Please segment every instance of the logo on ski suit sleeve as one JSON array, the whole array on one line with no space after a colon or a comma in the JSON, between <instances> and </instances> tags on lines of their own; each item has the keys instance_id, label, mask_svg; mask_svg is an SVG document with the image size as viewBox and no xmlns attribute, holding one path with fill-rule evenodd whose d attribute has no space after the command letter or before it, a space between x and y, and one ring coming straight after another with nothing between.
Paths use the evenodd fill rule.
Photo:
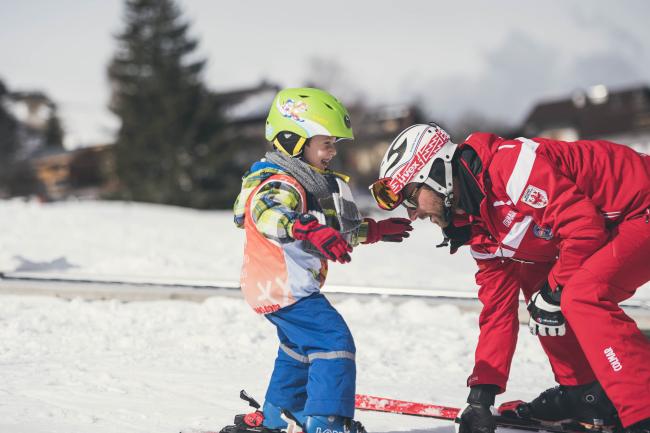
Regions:
<instances>
[{"instance_id":1,"label":"logo on ski suit sleeve","mask_svg":"<svg viewBox=\"0 0 650 433\"><path fill-rule=\"evenodd\" d=\"M533 231L533 235L538 238L540 238L546 240L550 240L553 238L553 234L551 228L546 226L540 226L536 224L534 224L532 229Z\"/></svg>"},{"instance_id":2,"label":"logo on ski suit sleeve","mask_svg":"<svg viewBox=\"0 0 650 433\"><path fill-rule=\"evenodd\" d=\"M525 203L534 208L542 208L548 205L548 199L546 191L543 190L532 185L529 185L526 189L522 195L521 200Z\"/></svg>"}]
</instances>

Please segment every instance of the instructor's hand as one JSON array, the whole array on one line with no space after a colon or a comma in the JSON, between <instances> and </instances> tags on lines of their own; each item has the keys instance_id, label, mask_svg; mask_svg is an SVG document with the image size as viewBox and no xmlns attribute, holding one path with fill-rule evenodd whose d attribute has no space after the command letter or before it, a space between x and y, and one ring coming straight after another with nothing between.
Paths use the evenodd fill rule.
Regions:
<instances>
[{"instance_id":1,"label":"instructor's hand","mask_svg":"<svg viewBox=\"0 0 650 433\"><path fill-rule=\"evenodd\" d=\"M456 420L456 433L495 433L496 425L490 408L479 404L472 404L468 403L459 414L459 416Z\"/></svg>"},{"instance_id":2,"label":"instructor's hand","mask_svg":"<svg viewBox=\"0 0 650 433\"><path fill-rule=\"evenodd\" d=\"M496 394L499 389L498 385L485 384L472 386L467 400L467 405L460 411L455 424L456 433L494 433L496 428L496 424L494 420L492 411Z\"/></svg>"},{"instance_id":3,"label":"instructor's hand","mask_svg":"<svg viewBox=\"0 0 650 433\"><path fill-rule=\"evenodd\" d=\"M549 284L545 283L539 291L533 294L527 308L530 313L529 328L531 334L543 336L564 336L566 332L566 322L560 308L561 288L559 288L555 291L551 291Z\"/></svg>"}]
</instances>

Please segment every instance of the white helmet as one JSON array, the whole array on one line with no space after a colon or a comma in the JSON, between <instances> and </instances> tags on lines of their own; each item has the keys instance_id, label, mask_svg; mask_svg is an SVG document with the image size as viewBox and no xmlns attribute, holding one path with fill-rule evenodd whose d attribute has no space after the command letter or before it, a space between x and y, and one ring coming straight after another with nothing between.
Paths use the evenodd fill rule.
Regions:
<instances>
[{"instance_id":1,"label":"white helmet","mask_svg":"<svg viewBox=\"0 0 650 433\"><path fill-rule=\"evenodd\" d=\"M380 166L380 179L370 186L372 194L380 207L390 210L396 208L404 199L402 191L405 186L410 183L423 183L444 196L445 207L450 208L452 204L453 194L452 166L451 161L457 145L451 141L448 133L434 123L427 124L415 124L402 131L393 141L385 154Z\"/></svg>"}]
</instances>

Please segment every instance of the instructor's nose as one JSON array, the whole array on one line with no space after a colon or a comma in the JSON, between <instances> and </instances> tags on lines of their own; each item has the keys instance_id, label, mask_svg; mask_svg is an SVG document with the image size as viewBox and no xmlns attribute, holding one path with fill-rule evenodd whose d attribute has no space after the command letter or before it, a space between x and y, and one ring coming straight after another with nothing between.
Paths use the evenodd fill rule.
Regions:
<instances>
[{"instance_id":1,"label":"instructor's nose","mask_svg":"<svg viewBox=\"0 0 650 433\"><path fill-rule=\"evenodd\" d=\"M407 208L407 212L408 216L411 221L415 221L417 218L417 211L418 210L414 209Z\"/></svg>"}]
</instances>

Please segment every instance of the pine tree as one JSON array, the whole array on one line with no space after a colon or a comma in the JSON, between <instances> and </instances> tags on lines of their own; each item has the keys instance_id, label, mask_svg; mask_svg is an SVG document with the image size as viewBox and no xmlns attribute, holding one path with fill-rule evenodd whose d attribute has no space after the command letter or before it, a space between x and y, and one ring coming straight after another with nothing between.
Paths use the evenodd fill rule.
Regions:
<instances>
[{"instance_id":1,"label":"pine tree","mask_svg":"<svg viewBox=\"0 0 650 433\"><path fill-rule=\"evenodd\" d=\"M63 142L64 132L59 119L57 112L56 107L54 106L51 114L47 121L47 124L45 130L45 145L50 148L56 148L63 149Z\"/></svg>"},{"instance_id":2,"label":"pine tree","mask_svg":"<svg viewBox=\"0 0 650 433\"><path fill-rule=\"evenodd\" d=\"M19 146L17 132L17 121L9 111L5 107L5 98L7 98L9 91L0 79L0 163L10 163L13 159L16 152Z\"/></svg>"},{"instance_id":3,"label":"pine tree","mask_svg":"<svg viewBox=\"0 0 650 433\"><path fill-rule=\"evenodd\" d=\"M0 79L0 197L11 195L8 186L10 182L10 171L14 162L15 156L19 146L17 131L17 121L8 110L5 109L5 99L9 93L8 89Z\"/></svg>"},{"instance_id":4,"label":"pine tree","mask_svg":"<svg viewBox=\"0 0 650 433\"><path fill-rule=\"evenodd\" d=\"M108 69L108 73L112 88L111 109L122 121L115 147L116 169L122 189L122 198L135 200L205 208L227 205L219 190L219 167L225 165L228 157L218 136L221 124L218 99L206 89L200 78L205 62L194 55L198 41L188 36L189 24L182 19L180 10L172 0L126 0L125 29L117 36L118 49Z\"/></svg>"}]
</instances>

